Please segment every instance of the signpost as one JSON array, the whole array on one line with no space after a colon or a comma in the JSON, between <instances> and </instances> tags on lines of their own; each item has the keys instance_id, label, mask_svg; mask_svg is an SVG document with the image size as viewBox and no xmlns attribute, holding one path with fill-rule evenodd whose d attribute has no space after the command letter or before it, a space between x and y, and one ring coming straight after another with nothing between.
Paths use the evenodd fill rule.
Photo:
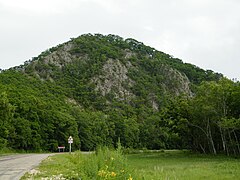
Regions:
<instances>
[{"instance_id":1,"label":"signpost","mask_svg":"<svg viewBox=\"0 0 240 180\"><path fill-rule=\"evenodd\" d=\"M61 153L61 149L63 153L65 149L65 146L58 146L59 153L60 151Z\"/></svg>"},{"instance_id":2,"label":"signpost","mask_svg":"<svg viewBox=\"0 0 240 180\"><path fill-rule=\"evenodd\" d=\"M71 153L71 144L73 143L73 139L71 135L68 139L69 147L69 153Z\"/></svg>"}]
</instances>

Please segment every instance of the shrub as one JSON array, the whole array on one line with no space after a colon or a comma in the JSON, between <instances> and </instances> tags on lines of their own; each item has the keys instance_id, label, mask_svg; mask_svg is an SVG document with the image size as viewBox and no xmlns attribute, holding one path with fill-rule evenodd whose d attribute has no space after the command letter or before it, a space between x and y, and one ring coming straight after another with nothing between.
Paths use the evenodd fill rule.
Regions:
<instances>
[{"instance_id":1,"label":"shrub","mask_svg":"<svg viewBox=\"0 0 240 180\"><path fill-rule=\"evenodd\" d=\"M69 156L71 162L76 165L75 171L76 172L64 178L71 179L99 179L97 180L105 179L103 180L117 179L122 180L127 179L131 179L131 170L127 167L127 163L126 159L122 153L120 146L116 151L107 147L99 147L96 151L95 153L90 153L89 155L85 155L80 152L73 153L71 156Z\"/></svg>"}]
</instances>

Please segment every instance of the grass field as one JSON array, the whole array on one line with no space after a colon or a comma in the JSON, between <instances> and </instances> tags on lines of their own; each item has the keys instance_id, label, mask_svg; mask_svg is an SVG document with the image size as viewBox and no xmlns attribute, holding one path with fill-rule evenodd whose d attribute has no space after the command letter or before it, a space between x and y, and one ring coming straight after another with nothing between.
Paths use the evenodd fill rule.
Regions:
<instances>
[{"instance_id":1,"label":"grass field","mask_svg":"<svg viewBox=\"0 0 240 180\"><path fill-rule=\"evenodd\" d=\"M120 150L113 150L106 147L103 147L98 149L95 153L86 153L84 154L80 152L76 152L71 154L66 153L64 154L60 154L53 156L49 157L41 163L37 169L31 171L21 179L34 179L53 180L57 179L86 180L108 180L112 179L117 180L122 180L126 179L131 180L131 173L127 167L127 160L122 154Z\"/></svg>"},{"instance_id":2,"label":"grass field","mask_svg":"<svg viewBox=\"0 0 240 180\"><path fill-rule=\"evenodd\" d=\"M188 152L180 151L164 151L166 152L133 154L127 156L128 164L130 168L134 169L134 176L138 179L144 179L148 180L155 179L153 180L166 179L182 179L186 180L209 179L213 180L226 179L240 179L240 159L231 158L224 156L217 156L196 154L192 154Z\"/></svg>"},{"instance_id":3,"label":"grass field","mask_svg":"<svg viewBox=\"0 0 240 180\"><path fill-rule=\"evenodd\" d=\"M45 160L36 171L26 175L23 179L77 179L105 179L148 180L185 179L189 180L206 179L216 180L223 179L240 179L240 159L223 156L217 156L194 154L182 151L167 151L163 152L139 153L126 155L127 161L127 165L122 164L122 157L119 158L119 155L109 152L98 155L76 155L62 154L51 157ZM124 177L119 175L124 168ZM106 174L103 176L99 176L99 172ZM107 158L106 154L111 154ZM114 172L115 176L110 175Z\"/></svg>"}]
</instances>

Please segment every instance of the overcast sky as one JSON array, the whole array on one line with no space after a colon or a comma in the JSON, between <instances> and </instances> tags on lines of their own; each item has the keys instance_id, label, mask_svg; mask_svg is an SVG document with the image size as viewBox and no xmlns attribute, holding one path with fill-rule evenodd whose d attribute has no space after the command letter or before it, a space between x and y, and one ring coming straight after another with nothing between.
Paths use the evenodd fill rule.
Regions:
<instances>
[{"instance_id":1,"label":"overcast sky","mask_svg":"<svg viewBox=\"0 0 240 180\"><path fill-rule=\"evenodd\" d=\"M0 0L0 68L4 69L22 64L27 60L38 55L45 50L85 33L91 33L114 34L122 36L124 38L133 38L157 49L181 59L185 62L194 64L204 69L210 69L221 73L230 78L240 78L240 0Z\"/></svg>"}]
</instances>

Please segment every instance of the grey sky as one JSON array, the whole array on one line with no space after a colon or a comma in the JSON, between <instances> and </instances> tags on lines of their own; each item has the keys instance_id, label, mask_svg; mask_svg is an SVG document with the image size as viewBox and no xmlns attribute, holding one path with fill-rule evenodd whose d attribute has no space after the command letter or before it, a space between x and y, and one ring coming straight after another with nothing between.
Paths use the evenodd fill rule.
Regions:
<instances>
[{"instance_id":1,"label":"grey sky","mask_svg":"<svg viewBox=\"0 0 240 180\"><path fill-rule=\"evenodd\" d=\"M161 51L165 52L181 59L185 62L194 64L204 69L210 69L222 73L230 78L236 78L240 79L240 72L238 68L240 67L240 0L0 0L0 68L7 68L21 64L25 61L30 59L46 49L69 40L71 38L86 33L116 34L126 38L130 37L138 40Z\"/></svg>"}]
</instances>

